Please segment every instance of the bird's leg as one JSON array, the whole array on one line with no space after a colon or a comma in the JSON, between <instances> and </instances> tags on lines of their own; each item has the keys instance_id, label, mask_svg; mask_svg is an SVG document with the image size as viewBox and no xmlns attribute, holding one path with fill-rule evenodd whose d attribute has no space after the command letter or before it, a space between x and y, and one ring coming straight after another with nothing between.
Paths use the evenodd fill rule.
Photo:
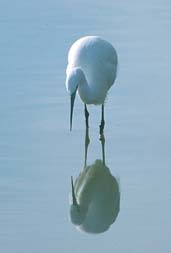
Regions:
<instances>
[{"instance_id":1,"label":"bird's leg","mask_svg":"<svg viewBox=\"0 0 171 253\"><path fill-rule=\"evenodd\" d=\"M90 142L89 133L89 129L90 128L86 127L85 138L85 156L84 167L88 166L87 165L87 160L88 146Z\"/></svg>"},{"instance_id":2,"label":"bird's leg","mask_svg":"<svg viewBox=\"0 0 171 253\"><path fill-rule=\"evenodd\" d=\"M87 165L87 160L88 146L90 142L89 135L89 124L88 120L89 116L89 112L88 112L86 104L85 105L84 109L85 115L86 128L85 137L85 156L84 167L88 166Z\"/></svg>"},{"instance_id":3,"label":"bird's leg","mask_svg":"<svg viewBox=\"0 0 171 253\"><path fill-rule=\"evenodd\" d=\"M90 127L89 126L88 117L89 119L89 112L88 112L86 104L85 103L84 113L85 111L85 116L86 124L86 128Z\"/></svg>"},{"instance_id":4,"label":"bird's leg","mask_svg":"<svg viewBox=\"0 0 171 253\"><path fill-rule=\"evenodd\" d=\"M104 119L104 105L102 105L102 112L101 116L102 114L101 118L100 131L100 139L101 139L103 134L105 122Z\"/></svg>"},{"instance_id":5,"label":"bird's leg","mask_svg":"<svg viewBox=\"0 0 171 253\"><path fill-rule=\"evenodd\" d=\"M103 132L100 139L102 147L102 155L103 165L105 165L105 138Z\"/></svg>"}]
</instances>

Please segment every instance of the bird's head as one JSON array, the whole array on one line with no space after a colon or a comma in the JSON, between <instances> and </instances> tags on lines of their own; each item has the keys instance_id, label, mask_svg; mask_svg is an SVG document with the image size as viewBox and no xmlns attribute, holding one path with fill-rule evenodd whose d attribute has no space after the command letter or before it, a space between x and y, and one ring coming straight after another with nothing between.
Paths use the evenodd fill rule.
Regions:
<instances>
[{"instance_id":1,"label":"bird's head","mask_svg":"<svg viewBox=\"0 0 171 253\"><path fill-rule=\"evenodd\" d=\"M79 84L80 86L85 80L85 76L81 68L72 68L71 70L67 70L66 84L66 88L70 96L70 130L72 130L72 122L73 112L75 97Z\"/></svg>"},{"instance_id":2,"label":"bird's head","mask_svg":"<svg viewBox=\"0 0 171 253\"><path fill-rule=\"evenodd\" d=\"M70 208L70 214L71 222L75 225L81 225L83 223L84 217L85 217L84 212L82 212L81 208L77 202L74 189L73 179L71 176L71 180L72 194L72 202Z\"/></svg>"}]
</instances>

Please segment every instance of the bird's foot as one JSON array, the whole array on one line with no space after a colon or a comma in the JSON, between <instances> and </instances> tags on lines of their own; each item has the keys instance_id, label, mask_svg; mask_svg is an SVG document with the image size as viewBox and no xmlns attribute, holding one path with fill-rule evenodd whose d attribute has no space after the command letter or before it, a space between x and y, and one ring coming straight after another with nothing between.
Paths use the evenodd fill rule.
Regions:
<instances>
[{"instance_id":1,"label":"bird's foot","mask_svg":"<svg viewBox=\"0 0 171 253\"><path fill-rule=\"evenodd\" d=\"M104 135L104 130L105 122L106 121L102 120L100 126L99 125L100 129L100 140Z\"/></svg>"},{"instance_id":2,"label":"bird's foot","mask_svg":"<svg viewBox=\"0 0 171 253\"><path fill-rule=\"evenodd\" d=\"M101 133L99 137L99 139L103 145L105 142L105 140L104 133Z\"/></svg>"}]
</instances>

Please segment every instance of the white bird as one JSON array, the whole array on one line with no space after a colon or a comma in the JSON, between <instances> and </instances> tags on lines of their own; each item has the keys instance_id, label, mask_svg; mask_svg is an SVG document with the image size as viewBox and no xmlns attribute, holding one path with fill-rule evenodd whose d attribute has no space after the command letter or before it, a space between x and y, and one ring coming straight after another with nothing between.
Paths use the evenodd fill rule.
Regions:
<instances>
[{"instance_id":1,"label":"white bird","mask_svg":"<svg viewBox=\"0 0 171 253\"><path fill-rule=\"evenodd\" d=\"M66 88L69 93L71 97L70 125L70 131L72 128L72 119L74 103L76 92L78 89L78 93L85 106L86 126L88 126L88 118L89 114L86 106L87 104L102 105L102 115L100 129L100 133L103 134L104 124L104 104L107 93L110 88L113 84L116 78L117 68L117 62L118 62L116 50L114 48L110 43L103 39L97 36L87 36L79 39L72 45L69 51L68 58L68 63L66 71Z\"/></svg>"},{"instance_id":2,"label":"white bird","mask_svg":"<svg viewBox=\"0 0 171 253\"><path fill-rule=\"evenodd\" d=\"M101 233L109 229L111 225L116 219L118 215L120 208L120 196L119 185L117 181L110 172L109 168L105 166L101 160L97 160L90 166L85 167L76 180L74 185L71 177L72 187L72 196L70 210L70 216L71 222L75 225L77 229L89 233Z\"/></svg>"}]
</instances>

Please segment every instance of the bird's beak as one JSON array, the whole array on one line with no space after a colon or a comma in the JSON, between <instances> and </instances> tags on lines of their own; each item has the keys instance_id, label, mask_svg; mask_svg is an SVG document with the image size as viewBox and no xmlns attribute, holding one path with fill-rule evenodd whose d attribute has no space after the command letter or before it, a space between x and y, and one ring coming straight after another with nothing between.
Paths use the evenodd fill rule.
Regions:
<instances>
[{"instance_id":1,"label":"bird's beak","mask_svg":"<svg viewBox=\"0 0 171 253\"><path fill-rule=\"evenodd\" d=\"M72 193L72 197L73 205L77 205L77 202L75 194L73 181L73 177L71 175L71 179Z\"/></svg>"},{"instance_id":2,"label":"bird's beak","mask_svg":"<svg viewBox=\"0 0 171 253\"><path fill-rule=\"evenodd\" d=\"M77 88L74 93L71 95L71 99L70 110L70 132L72 129L72 122L73 112L75 97L76 94Z\"/></svg>"}]
</instances>

